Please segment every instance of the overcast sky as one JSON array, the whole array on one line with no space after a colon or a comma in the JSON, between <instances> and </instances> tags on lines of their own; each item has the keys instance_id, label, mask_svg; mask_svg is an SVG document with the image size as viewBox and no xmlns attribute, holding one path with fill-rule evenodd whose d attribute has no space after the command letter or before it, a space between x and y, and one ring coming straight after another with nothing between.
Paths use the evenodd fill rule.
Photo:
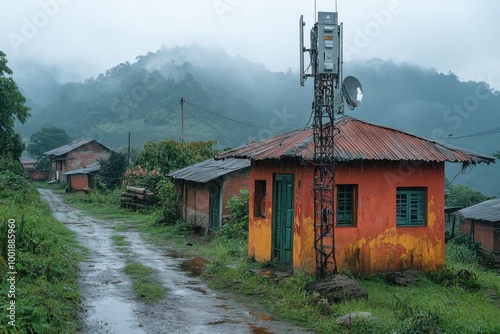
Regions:
<instances>
[{"instance_id":1,"label":"overcast sky","mask_svg":"<svg viewBox=\"0 0 500 334\"><path fill-rule=\"evenodd\" d=\"M136 56L165 47L196 44L204 47L225 49L230 55L239 55L257 63L263 63L269 70L278 71L297 70L299 65L298 52L298 18L303 13L306 24L306 46L308 46L308 32L314 22L315 0L184 0L180 1L154 0L60 0L14 1L0 0L0 48L13 66L24 60L37 60L49 65L58 65L74 79L95 76L124 61L134 61ZM445 73L451 71L464 80L486 81L496 89L500 89L500 44L495 33L500 31L499 24L500 2L492 0L338 0L339 19L344 25L345 60L377 58L413 63ZM335 0L316 0L317 11L335 11Z\"/></svg>"}]
</instances>

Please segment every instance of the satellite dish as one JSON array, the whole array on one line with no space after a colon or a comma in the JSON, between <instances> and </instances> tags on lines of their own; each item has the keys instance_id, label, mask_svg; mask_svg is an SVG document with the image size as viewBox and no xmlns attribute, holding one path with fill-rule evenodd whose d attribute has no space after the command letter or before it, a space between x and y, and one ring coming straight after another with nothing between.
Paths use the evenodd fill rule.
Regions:
<instances>
[{"instance_id":1,"label":"satellite dish","mask_svg":"<svg viewBox=\"0 0 500 334\"><path fill-rule=\"evenodd\" d=\"M362 99L363 95L363 90L360 81L356 78L352 76L348 76L343 80L342 89L342 94L343 98L351 110L357 107L360 103Z\"/></svg>"}]
</instances>

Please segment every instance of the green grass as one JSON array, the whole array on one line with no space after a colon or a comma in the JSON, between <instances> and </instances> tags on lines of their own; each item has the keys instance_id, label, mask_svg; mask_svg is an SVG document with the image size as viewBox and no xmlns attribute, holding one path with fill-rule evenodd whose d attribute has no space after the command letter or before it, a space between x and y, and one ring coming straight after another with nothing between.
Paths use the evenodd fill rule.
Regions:
<instances>
[{"instance_id":1,"label":"green grass","mask_svg":"<svg viewBox=\"0 0 500 334\"><path fill-rule=\"evenodd\" d=\"M126 241L126 237L122 235L118 235L116 234L112 236L111 237L112 242L113 240L114 245L121 247L125 247L130 245L130 242Z\"/></svg>"},{"instance_id":2,"label":"green grass","mask_svg":"<svg viewBox=\"0 0 500 334\"><path fill-rule=\"evenodd\" d=\"M229 238L225 236L212 238L192 236L192 228L188 224L181 222L167 226L154 223L160 215L156 212L136 213L114 207L110 207L107 211L103 209L109 217L127 217L115 226L115 231L124 231L132 228L140 230L158 244L172 244L181 252L195 253L211 260L203 275L209 285L213 288L233 292L237 298L250 303L258 303L259 308L291 322L323 334L336 333L500 333L500 311L496 297L500 296L500 276L481 267L474 252L462 245L448 244L446 252L446 267L439 272L425 275L414 285L407 287L399 287L387 284L383 276L365 277L356 277L360 285L368 291L369 300L344 302L340 304L330 305L324 301L313 301L310 295L304 289L305 284L315 279L309 273L298 271L291 277L270 280L252 273L250 269L260 268L266 264L256 263L247 257L247 240ZM360 321L351 329L342 328L334 322L338 317L354 311L370 311L374 317L371 321ZM141 274L149 269L142 268L136 271ZM185 246L188 241L194 246Z\"/></svg>"},{"instance_id":3,"label":"green grass","mask_svg":"<svg viewBox=\"0 0 500 334\"><path fill-rule=\"evenodd\" d=\"M0 232L0 276L1 280L0 287L0 306L4 316L7 306L11 300L15 300L16 310L15 328L8 324L9 318L2 316L0 320L0 333L3 329L10 333L76 333L78 329L77 311L81 299L79 294L77 281L78 265L84 251L78 246L75 235L61 223L52 217L50 209L46 203L42 201L33 186L11 174L3 172L0 176ZM7 266L5 248L8 243L7 236L8 219L16 219L16 226L15 243L17 252L15 261L16 283L15 299L9 298L6 292L9 290L8 282L4 279L12 269Z\"/></svg>"},{"instance_id":4,"label":"green grass","mask_svg":"<svg viewBox=\"0 0 500 334\"><path fill-rule=\"evenodd\" d=\"M130 260L129 260L123 271L132 278L134 290L139 298L147 302L152 303L156 302L164 298L166 291L167 291L162 285L155 277L155 270L149 267L145 266L140 263Z\"/></svg>"}]
</instances>

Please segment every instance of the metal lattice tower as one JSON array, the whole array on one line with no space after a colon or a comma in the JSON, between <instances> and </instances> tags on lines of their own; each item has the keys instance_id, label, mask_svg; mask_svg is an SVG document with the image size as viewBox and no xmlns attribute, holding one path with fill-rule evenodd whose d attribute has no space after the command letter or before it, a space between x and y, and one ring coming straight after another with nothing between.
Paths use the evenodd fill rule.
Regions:
<instances>
[{"instance_id":1,"label":"metal lattice tower","mask_svg":"<svg viewBox=\"0 0 500 334\"><path fill-rule=\"evenodd\" d=\"M319 279L325 277L329 269L336 273L337 269L335 254L335 161L334 157L335 137L335 113L341 111L340 82L341 72L340 49L341 43L340 38L342 29L337 26L337 13L320 13L320 19L326 20L330 19L330 22L318 22L311 31L311 54L312 75L314 79L313 129L314 147L314 210L315 214L314 225L314 243L316 262L316 274Z\"/></svg>"},{"instance_id":2,"label":"metal lattice tower","mask_svg":"<svg viewBox=\"0 0 500 334\"><path fill-rule=\"evenodd\" d=\"M335 124L335 114L343 114L344 108L343 103L345 98L348 108L353 109L358 106L363 94L360 81L353 77L346 77L344 82L342 76L342 24L338 22L338 12L318 12L318 20L311 32L311 48L308 50L304 48L303 29L304 23L302 15L299 22L300 32L300 83L303 87L305 79L310 76L314 77L313 129L314 149L314 156L313 160L314 168L314 244L316 259L316 274L318 278L324 278L330 269L333 273L337 273L337 266L335 254L335 160L334 154L336 129ZM304 68L304 61L303 54L309 50L311 72L307 74Z\"/></svg>"},{"instance_id":3,"label":"metal lattice tower","mask_svg":"<svg viewBox=\"0 0 500 334\"><path fill-rule=\"evenodd\" d=\"M329 103L333 100L332 80L331 75L319 75L315 80L315 93L314 114L313 135L315 148L314 153L314 205L315 217L314 221L315 227L315 236L316 272L317 276L323 278L326 274L327 268L333 266L333 271L336 272L335 245L334 231L335 217L335 194L335 162L333 158L335 129L334 124L334 113L333 106Z\"/></svg>"}]
</instances>

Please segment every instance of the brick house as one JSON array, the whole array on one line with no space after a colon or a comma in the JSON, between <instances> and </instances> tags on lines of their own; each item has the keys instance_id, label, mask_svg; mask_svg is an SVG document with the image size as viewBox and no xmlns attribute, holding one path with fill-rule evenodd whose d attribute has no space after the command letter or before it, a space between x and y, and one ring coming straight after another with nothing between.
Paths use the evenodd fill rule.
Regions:
<instances>
[{"instance_id":1,"label":"brick house","mask_svg":"<svg viewBox=\"0 0 500 334\"><path fill-rule=\"evenodd\" d=\"M182 218L187 221L192 222L206 230L216 231L221 227L224 219L230 215L229 211L226 207L229 198L240 195L240 189L249 189L249 173L250 161L236 159L218 160L210 159L203 162L192 165L173 172L168 175L176 185L181 195L181 199L180 210Z\"/></svg>"},{"instance_id":2,"label":"brick house","mask_svg":"<svg viewBox=\"0 0 500 334\"><path fill-rule=\"evenodd\" d=\"M460 234L469 237L473 241L479 243L482 254L489 260L497 266L500 267L500 198L494 198L460 210L456 214L464 220L460 223Z\"/></svg>"},{"instance_id":3,"label":"brick house","mask_svg":"<svg viewBox=\"0 0 500 334\"><path fill-rule=\"evenodd\" d=\"M336 132L334 152L335 167L334 214L333 238L323 240L324 246L334 250L337 268L362 273L390 272L412 267L426 272L439 270L444 264L445 227L444 206L444 184L445 162L462 163L464 169L470 164L494 162L494 158L418 137L402 131L345 116L335 121ZM308 128L289 132L258 142L254 142L218 155L214 159L251 159L250 176L250 205L248 255L259 261L270 261L278 266L289 269L302 268L315 272L317 266L315 249L314 174L314 151L313 128ZM329 264L328 270L333 270L333 264Z\"/></svg>"},{"instance_id":4,"label":"brick house","mask_svg":"<svg viewBox=\"0 0 500 334\"><path fill-rule=\"evenodd\" d=\"M49 182L59 182L66 183L66 175L63 173L70 171L86 167L91 165L99 161L99 159L107 159L110 155L110 149L102 144L93 139L80 139L46 152L44 154L48 156L51 162L51 165L49 175Z\"/></svg>"}]
</instances>

